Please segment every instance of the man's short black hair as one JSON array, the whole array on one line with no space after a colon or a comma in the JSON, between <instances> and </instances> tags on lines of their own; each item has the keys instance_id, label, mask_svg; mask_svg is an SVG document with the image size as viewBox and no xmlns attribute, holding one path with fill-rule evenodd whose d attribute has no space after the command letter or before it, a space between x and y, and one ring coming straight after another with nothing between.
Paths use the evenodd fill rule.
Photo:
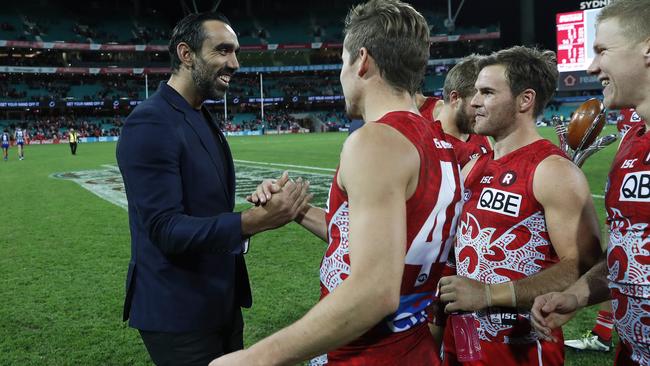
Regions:
<instances>
[{"instance_id":1,"label":"man's short black hair","mask_svg":"<svg viewBox=\"0 0 650 366\"><path fill-rule=\"evenodd\" d=\"M201 48L206 36L203 25L205 21L213 20L220 21L229 25L229 21L222 13L208 12L190 14L179 21L174 28L171 35L169 45L172 74L179 70L181 62L177 54L177 45L182 42L187 43L192 51L199 52Z\"/></svg>"}]
</instances>

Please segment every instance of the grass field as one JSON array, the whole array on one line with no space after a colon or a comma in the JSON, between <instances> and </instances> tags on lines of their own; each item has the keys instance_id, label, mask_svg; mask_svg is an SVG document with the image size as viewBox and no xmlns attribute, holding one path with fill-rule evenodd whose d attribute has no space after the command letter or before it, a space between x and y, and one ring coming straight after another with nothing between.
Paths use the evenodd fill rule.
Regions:
<instances>
[{"instance_id":1,"label":"grass field","mask_svg":"<svg viewBox=\"0 0 650 366\"><path fill-rule=\"evenodd\" d=\"M136 331L127 327L121 320L125 275L130 254L127 212L122 207L99 197L81 186L104 186L103 196L119 195L120 190L115 168L115 143L80 144L77 156L71 156L67 145L27 146L25 161L18 161L15 147L10 150L10 161L0 164L0 202L3 208L0 212L0 365L149 365L149 359ZM246 344L250 344L300 317L318 300L318 268L325 244L293 224L284 228L255 236L247 258L253 290L254 307L246 312ZM310 178L319 206L324 204L328 186L346 135L339 133L324 134L229 138L234 157L237 161L238 196L248 193L262 178L278 176L283 169ZM611 146L587 162L584 168L602 221L604 214L602 198L606 175L616 147ZM567 365L611 365L613 353L603 354L567 352ZM587 309L579 314L565 329L565 338L575 337L592 328L595 310ZM554 137L551 128L544 128L543 135ZM237 210L245 209L247 204L239 203ZM615 133L609 126L607 133Z\"/></svg>"}]
</instances>

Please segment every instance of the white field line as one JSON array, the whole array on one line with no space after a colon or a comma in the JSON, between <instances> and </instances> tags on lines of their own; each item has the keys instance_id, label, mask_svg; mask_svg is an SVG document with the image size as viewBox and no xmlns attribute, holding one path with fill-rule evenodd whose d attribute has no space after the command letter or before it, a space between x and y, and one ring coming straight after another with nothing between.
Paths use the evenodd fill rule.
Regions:
<instances>
[{"instance_id":1,"label":"white field line","mask_svg":"<svg viewBox=\"0 0 650 366\"><path fill-rule=\"evenodd\" d=\"M318 167L308 166L297 165L285 164L275 163L261 162L242 160L235 159L234 162L236 163L240 163L244 164L268 166L277 167L296 168L301 169L307 169L312 170L325 171L335 173L336 169Z\"/></svg>"}]
</instances>

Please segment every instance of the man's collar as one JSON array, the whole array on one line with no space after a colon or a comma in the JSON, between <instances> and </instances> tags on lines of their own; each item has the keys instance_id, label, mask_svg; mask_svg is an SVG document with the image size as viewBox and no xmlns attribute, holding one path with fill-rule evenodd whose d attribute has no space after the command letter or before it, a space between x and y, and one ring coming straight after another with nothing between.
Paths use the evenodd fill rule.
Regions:
<instances>
[{"instance_id":1,"label":"man's collar","mask_svg":"<svg viewBox=\"0 0 650 366\"><path fill-rule=\"evenodd\" d=\"M159 90L163 97L175 108L184 112L192 111L196 111L180 93L170 86L168 85L166 81L162 81L159 85Z\"/></svg>"}]
</instances>

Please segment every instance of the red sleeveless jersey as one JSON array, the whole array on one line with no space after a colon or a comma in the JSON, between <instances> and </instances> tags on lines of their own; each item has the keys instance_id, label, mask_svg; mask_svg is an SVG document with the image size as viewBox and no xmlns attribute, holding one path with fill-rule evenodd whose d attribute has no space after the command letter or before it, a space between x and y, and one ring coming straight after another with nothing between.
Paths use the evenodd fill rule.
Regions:
<instances>
[{"instance_id":1,"label":"red sleeveless jersey","mask_svg":"<svg viewBox=\"0 0 650 366\"><path fill-rule=\"evenodd\" d=\"M650 180L650 134L646 132L645 123L636 123L626 134L613 161L608 178L605 201L607 213L607 222L609 229L609 240L607 260L616 328L622 340L632 351L632 359L642 365L650 365Z\"/></svg>"},{"instance_id":2,"label":"red sleeveless jersey","mask_svg":"<svg viewBox=\"0 0 650 366\"><path fill-rule=\"evenodd\" d=\"M487 136L485 136L474 134L469 134L467 141L463 141L449 134L445 134L447 141L451 143L454 149L458 162L462 168L470 161L488 153L492 150Z\"/></svg>"},{"instance_id":3,"label":"red sleeveless jersey","mask_svg":"<svg viewBox=\"0 0 650 366\"><path fill-rule=\"evenodd\" d=\"M645 123L640 117L634 108L630 108L628 109L624 109L620 110L620 113L617 119L617 128L621 136L625 135L626 132L632 127L639 123Z\"/></svg>"},{"instance_id":4,"label":"red sleeveless jersey","mask_svg":"<svg viewBox=\"0 0 650 366\"><path fill-rule=\"evenodd\" d=\"M458 162L461 168L465 166L469 161L478 157L478 156L486 154L492 150L488 138L484 136L473 134L469 134L467 141L463 141L451 135L445 133L445 139L452 144ZM419 109L421 115L430 121L440 125L439 121L433 119L433 110L436 104L441 99L434 97L427 97L425 101Z\"/></svg>"},{"instance_id":5,"label":"red sleeveless jersey","mask_svg":"<svg viewBox=\"0 0 650 366\"><path fill-rule=\"evenodd\" d=\"M420 168L418 184L414 193L406 202L407 228L406 253L400 295L400 304L397 312L388 316L365 334L348 345L328 354L330 364L339 362L346 365L361 365L432 364L437 358L435 346L426 326L426 307L431 304L436 287L453 241L457 218L461 207L461 190L460 173L450 144L444 141L442 130L418 115L408 112L390 112L376 122L391 126L407 138L419 152ZM322 261L320 270L321 288L321 297L325 297L344 281L351 272L349 256L349 215L347 194L337 185L337 171L330 189L326 215L329 245Z\"/></svg>"},{"instance_id":6,"label":"red sleeveless jersey","mask_svg":"<svg viewBox=\"0 0 650 366\"><path fill-rule=\"evenodd\" d=\"M485 283L502 283L531 276L551 266L559 261L548 236L543 207L536 199L533 192L533 177L538 164L549 156L556 155L566 157L562 151L548 140L537 140L494 161L493 152L479 157L465 181L464 204L456 237L456 260L457 274ZM480 324L479 337L484 341L511 343L535 343L538 335L531 328L529 312L518 312L514 309L494 307L475 312L475 316Z\"/></svg>"},{"instance_id":7,"label":"red sleeveless jersey","mask_svg":"<svg viewBox=\"0 0 650 366\"><path fill-rule=\"evenodd\" d=\"M424 103L420 106L419 110L420 114L428 120L432 121L434 120L433 115L433 109L434 111L436 104L442 99L435 97L430 96L425 99Z\"/></svg>"}]
</instances>

